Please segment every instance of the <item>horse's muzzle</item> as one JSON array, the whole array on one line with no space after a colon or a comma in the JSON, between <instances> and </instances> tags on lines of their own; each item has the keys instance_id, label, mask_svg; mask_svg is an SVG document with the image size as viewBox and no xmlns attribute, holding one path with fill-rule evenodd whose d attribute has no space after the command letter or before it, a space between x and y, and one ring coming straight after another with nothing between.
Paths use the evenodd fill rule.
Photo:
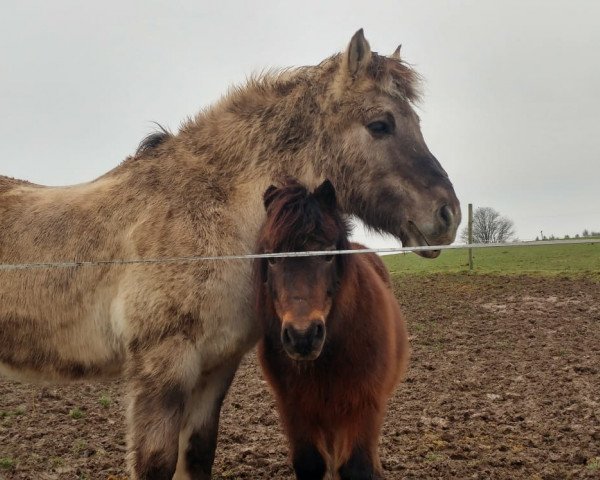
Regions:
<instances>
[{"instance_id":1,"label":"horse's muzzle","mask_svg":"<svg viewBox=\"0 0 600 480\"><path fill-rule=\"evenodd\" d=\"M281 334L281 341L285 351L293 360L314 360L320 355L325 339L326 329L323 321L320 320L311 322L307 328L301 329L297 328L290 322L283 324Z\"/></svg>"}]
</instances>

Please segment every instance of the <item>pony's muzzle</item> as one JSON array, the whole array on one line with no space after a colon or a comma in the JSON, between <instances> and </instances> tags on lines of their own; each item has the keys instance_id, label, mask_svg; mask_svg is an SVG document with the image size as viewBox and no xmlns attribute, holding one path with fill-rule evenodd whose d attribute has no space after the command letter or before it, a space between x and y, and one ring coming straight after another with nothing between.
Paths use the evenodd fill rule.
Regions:
<instances>
[{"instance_id":1,"label":"pony's muzzle","mask_svg":"<svg viewBox=\"0 0 600 480\"><path fill-rule=\"evenodd\" d=\"M321 320L314 320L305 328L301 329L290 323L284 323L282 327L281 336L281 341L285 351L293 360L315 360L320 354L324 343L326 332L325 322Z\"/></svg>"}]
</instances>

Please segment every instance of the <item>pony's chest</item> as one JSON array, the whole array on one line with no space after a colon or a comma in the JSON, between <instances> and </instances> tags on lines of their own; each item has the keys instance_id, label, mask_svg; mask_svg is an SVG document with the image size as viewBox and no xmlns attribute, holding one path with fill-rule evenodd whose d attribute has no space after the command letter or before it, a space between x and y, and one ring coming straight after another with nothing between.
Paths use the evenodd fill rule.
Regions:
<instances>
[{"instance_id":1,"label":"pony's chest","mask_svg":"<svg viewBox=\"0 0 600 480\"><path fill-rule=\"evenodd\" d=\"M326 418L331 419L337 417L342 417L364 407L365 402L368 402L371 393L367 382L362 379L353 378L350 372L346 372L340 368L341 362L326 370L315 375L315 372L298 375L291 383L298 402L306 408L312 410L311 414L316 418L321 416L326 412Z\"/></svg>"}]
</instances>

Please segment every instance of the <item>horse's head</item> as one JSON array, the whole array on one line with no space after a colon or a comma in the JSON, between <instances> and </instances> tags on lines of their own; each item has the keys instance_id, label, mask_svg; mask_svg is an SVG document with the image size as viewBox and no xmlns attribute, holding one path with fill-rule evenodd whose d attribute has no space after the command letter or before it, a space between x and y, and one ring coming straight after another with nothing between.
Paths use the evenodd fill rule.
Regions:
<instances>
[{"instance_id":1,"label":"horse's head","mask_svg":"<svg viewBox=\"0 0 600 480\"><path fill-rule=\"evenodd\" d=\"M320 145L326 153L323 175L331 179L338 193L340 205L344 211L356 215L372 228L392 234L401 240L404 246L448 244L454 240L461 216L459 203L447 174L427 146L420 131L419 118L412 106L418 99L418 74L400 59L400 47L389 58L372 52L361 28L352 38L346 52L323 64L331 78L330 87L324 97L324 117ZM440 251L419 253L423 256L436 258Z\"/></svg>"},{"instance_id":2,"label":"horse's head","mask_svg":"<svg viewBox=\"0 0 600 480\"><path fill-rule=\"evenodd\" d=\"M346 260L342 255L261 259L259 275L267 295L271 298L275 315L279 321L279 325L272 325L272 329L279 327L281 342L286 353L295 360L314 360L319 356L325 341L327 320ZM349 249L347 225L337 212L335 194L332 184L327 180L311 194L305 187L294 181L288 181L281 189L272 186L265 192L264 201L267 217L260 236L259 252L280 252Z\"/></svg>"}]
</instances>

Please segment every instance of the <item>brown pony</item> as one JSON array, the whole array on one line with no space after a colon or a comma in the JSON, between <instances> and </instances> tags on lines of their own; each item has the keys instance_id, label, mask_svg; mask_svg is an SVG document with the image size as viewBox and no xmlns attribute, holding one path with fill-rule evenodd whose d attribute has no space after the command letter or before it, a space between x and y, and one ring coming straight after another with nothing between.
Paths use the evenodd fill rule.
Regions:
<instances>
[{"instance_id":1,"label":"brown pony","mask_svg":"<svg viewBox=\"0 0 600 480\"><path fill-rule=\"evenodd\" d=\"M259 358L266 376L275 394L283 423L291 445L293 466L298 480L321 479L326 475L343 480L383 478L378 453L378 440L387 401L404 373L409 355L406 327L399 306L392 293L387 269L375 254L260 259L255 262L256 307L265 332L259 346ZM364 247L348 242L348 230L337 209L333 185L327 180L311 194L300 183L288 181L282 188L270 187L263 197L268 216L259 236L258 252L338 250Z\"/></svg>"},{"instance_id":2,"label":"brown pony","mask_svg":"<svg viewBox=\"0 0 600 480\"><path fill-rule=\"evenodd\" d=\"M372 228L394 234L406 246L447 244L453 242L460 219L460 206L449 178L424 141L413 105L418 98L418 75L395 53L388 57L371 51L361 29L353 36L345 52L331 56L318 65L265 74L231 91L214 105L185 122L177 133L160 132L144 140L135 154L96 180L72 186L47 187L0 176L0 263L135 259L252 253L265 215L261 193L285 176L293 176L313 188L328 177L335 186L342 212L356 215ZM210 479L222 401L241 358L260 338L252 302L251 261L231 260L45 269L0 270L0 374L19 379L38 381L79 380L125 374L128 393L128 457L132 479L201 479ZM419 253L435 258L440 251Z\"/></svg>"}]
</instances>

